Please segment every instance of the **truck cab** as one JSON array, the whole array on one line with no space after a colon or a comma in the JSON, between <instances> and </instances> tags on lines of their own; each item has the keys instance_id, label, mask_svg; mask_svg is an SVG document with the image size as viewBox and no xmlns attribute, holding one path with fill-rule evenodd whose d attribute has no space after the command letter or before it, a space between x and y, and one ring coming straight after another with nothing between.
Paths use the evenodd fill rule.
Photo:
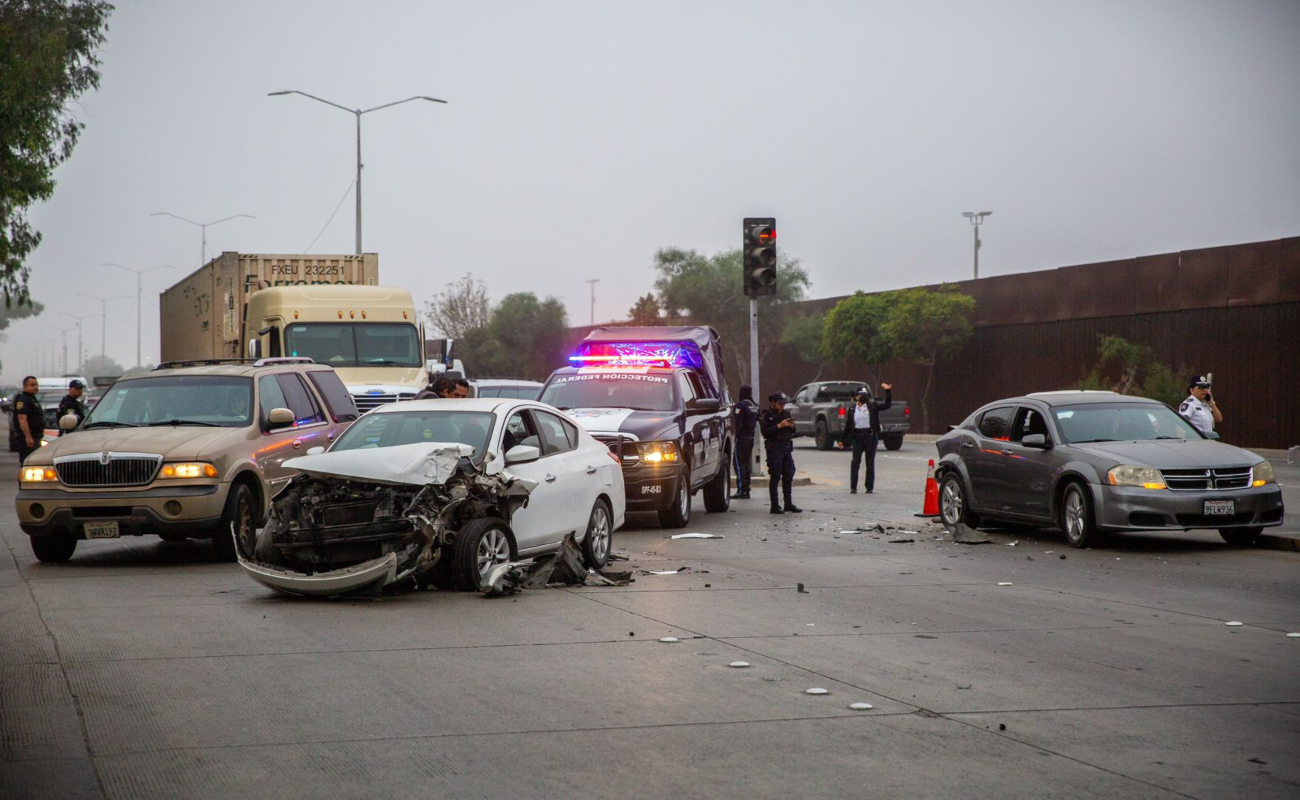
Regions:
<instances>
[{"instance_id":1,"label":"truck cab","mask_svg":"<svg viewBox=\"0 0 1300 800\"><path fill-rule=\"evenodd\" d=\"M362 413L391 402L411 399L428 384L430 377L426 364L424 334L409 290L391 287L348 285L298 285L263 289L250 295L245 316L244 338L248 357L305 357L334 368Z\"/></svg>"},{"instance_id":2,"label":"truck cab","mask_svg":"<svg viewBox=\"0 0 1300 800\"><path fill-rule=\"evenodd\" d=\"M600 328L593 331L570 358L572 365L553 372L542 388L538 400L556 407L608 446L622 465L628 512L656 512L662 527L683 528L690 520L693 495L702 491L706 510L719 513L728 510L734 438L734 426L714 329L701 327L665 328Z\"/></svg>"}]
</instances>

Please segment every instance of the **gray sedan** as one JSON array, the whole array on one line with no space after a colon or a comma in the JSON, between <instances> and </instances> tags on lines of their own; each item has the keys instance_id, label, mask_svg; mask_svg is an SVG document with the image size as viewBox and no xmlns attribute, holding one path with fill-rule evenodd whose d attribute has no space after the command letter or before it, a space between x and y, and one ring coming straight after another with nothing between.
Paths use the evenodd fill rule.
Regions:
<instances>
[{"instance_id":1,"label":"gray sedan","mask_svg":"<svg viewBox=\"0 0 1300 800\"><path fill-rule=\"evenodd\" d=\"M1203 435L1168 407L1158 401L1106 392L1040 392L986 404L936 442L941 457L935 473L940 485L940 514L946 525L962 522L975 528L988 519L1061 527L1074 547L1096 544L1101 533L1111 531L1217 529L1228 544L1251 545L1265 527L1283 524L1283 500L1270 463L1254 453Z\"/></svg>"}]
</instances>

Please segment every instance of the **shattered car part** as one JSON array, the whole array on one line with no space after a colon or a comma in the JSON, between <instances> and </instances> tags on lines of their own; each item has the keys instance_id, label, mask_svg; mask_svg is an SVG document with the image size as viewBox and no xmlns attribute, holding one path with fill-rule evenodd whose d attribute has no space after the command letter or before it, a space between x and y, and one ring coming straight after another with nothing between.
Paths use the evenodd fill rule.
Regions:
<instances>
[{"instance_id":1,"label":"shattered car part","mask_svg":"<svg viewBox=\"0 0 1300 800\"><path fill-rule=\"evenodd\" d=\"M507 531L512 515L523 506L536 484L499 469L493 473L471 460L472 448L459 443L432 443L326 453L291 459L284 466L300 471L273 500L268 524L247 541L237 541L239 562L250 578L275 591L293 595L326 596L381 589L406 581L479 585L479 576L473 564L473 553L462 553L461 563L453 563L457 536L471 525Z\"/></svg>"},{"instance_id":2,"label":"shattered car part","mask_svg":"<svg viewBox=\"0 0 1300 800\"><path fill-rule=\"evenodd\" d=\"M485 596L491 597L512 594L525 589L537 589L552 585L595 585L618 586L626 585L633 580L630 569L587 569L580 547L571 534L565 537L562 547L558 552L539 557L530 562L508 562L496 565L487 572L480 589Z\"/></svg>"}]
</instances>

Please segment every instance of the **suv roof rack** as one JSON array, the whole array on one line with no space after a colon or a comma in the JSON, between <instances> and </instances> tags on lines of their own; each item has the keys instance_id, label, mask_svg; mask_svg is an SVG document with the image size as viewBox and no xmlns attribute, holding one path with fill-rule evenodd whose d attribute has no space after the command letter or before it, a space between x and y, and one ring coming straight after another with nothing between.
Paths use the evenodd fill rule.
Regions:
<instances>
[{"instance_id":1,"label":"suv roof rack","mask_svg":"<svg viewBox=\"0 0 1300 800\"><path fill-rule=\"evenodd\" d=\"M257 359L252 366L259 367L276 364L312 364L316 363L311 357L266 357Z\"/></svg>"},{"instance_id":2,"label":"suv roof rack","mask_svg":"<svg viewBox=\"0 0 1300 800\"><path fill-rule=\"evenodd\" d=\"M258 359L242 358L221 358L176 360L163 362L156 366L154 370L170 369L174 368L196 366L231 365L249 365L257 367L281 363L315 363L313 359L306 357L271 357Z\"/></svg>"}]
</instances>

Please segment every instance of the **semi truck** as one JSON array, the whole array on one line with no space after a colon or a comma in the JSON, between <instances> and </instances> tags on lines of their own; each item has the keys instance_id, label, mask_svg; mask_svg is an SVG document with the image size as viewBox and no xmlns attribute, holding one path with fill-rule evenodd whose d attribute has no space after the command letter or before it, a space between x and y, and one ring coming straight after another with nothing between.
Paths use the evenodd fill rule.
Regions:
<instances>
[{"instance_id":1,"label":"semi truck","mask_svg":"<svg viewBox=\"0 0 1300 800\"><path fill-rule=\"evenodd\" d=\"M226 360L300 356L334 367L362 412L387 403L412 398L429 383L423 328L409 290L378 285L378 254L357 255L277 255L224 252L161 294L162 361Z\"/></svg>"}]
</instances>

